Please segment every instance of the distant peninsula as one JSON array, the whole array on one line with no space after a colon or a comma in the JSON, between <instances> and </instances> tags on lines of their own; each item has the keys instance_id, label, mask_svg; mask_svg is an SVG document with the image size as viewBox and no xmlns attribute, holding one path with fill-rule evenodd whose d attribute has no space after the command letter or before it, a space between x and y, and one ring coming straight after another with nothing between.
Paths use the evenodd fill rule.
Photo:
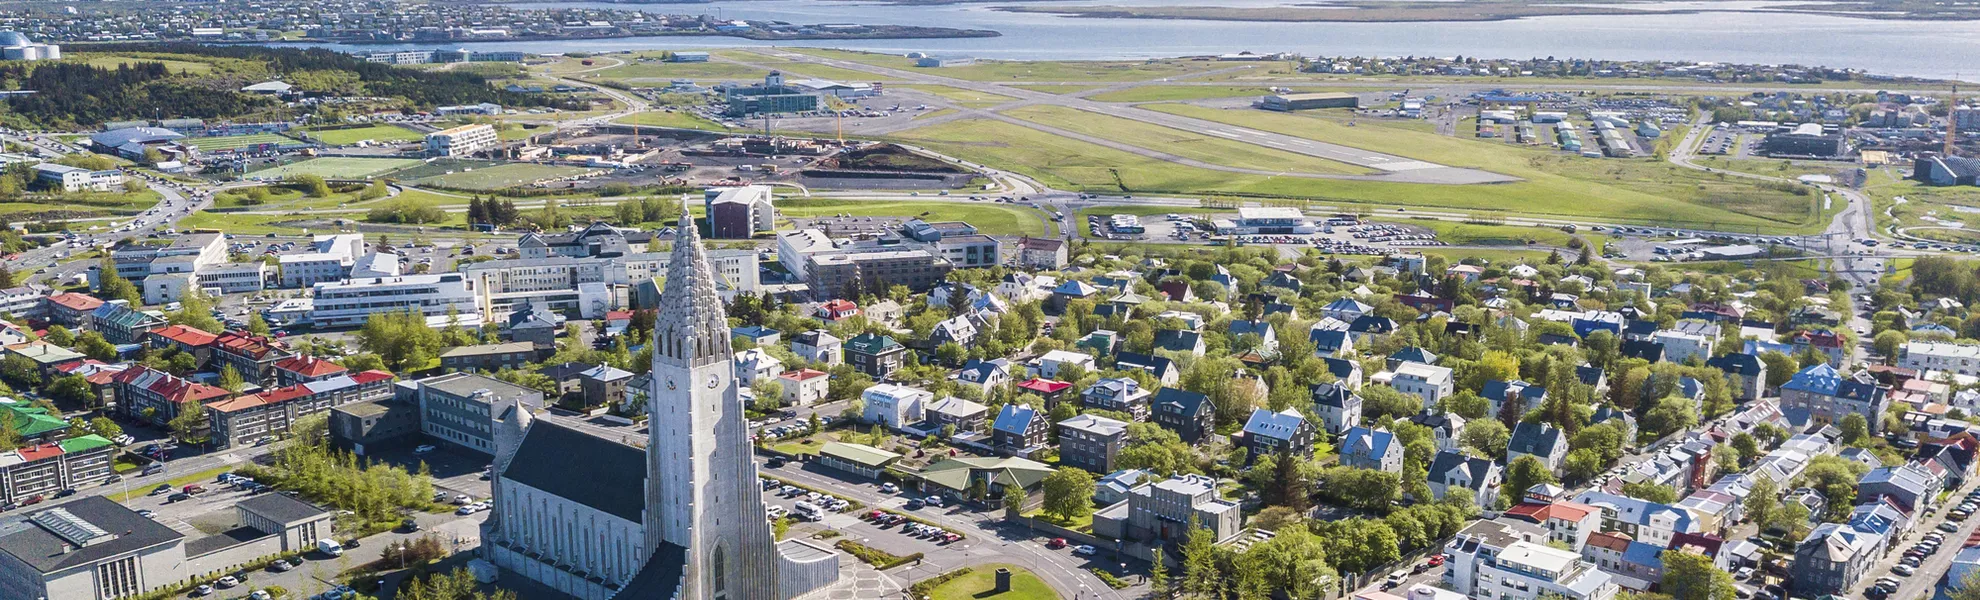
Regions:
<instances>
[{"instance_id":1,"label":"distant peninsula","mask_svg":"<svg viewBox=\"0 0 1980 600\"><path fill-rule=\"evenodd\" d=\"M1795 13L1878 20L1980 20L1980 4L1941 5L1928 0L1896 0L1872 2L1813 3L1763 8L1713 8L1708 4L1682 8L1665 8L1663 4L1597 0L1601 5L1567 5L1508 0L1439 1L1433 0L1353 0L1277 6L1087 6L1039 5L997 6L994 11L1052 14L1078 18L1202 20L1274 22L1464 22L1499 21L1548 16L1661 15L1720 12ZM974 0L897 0L904 4L934 4L978 1Z\"/></svg>"},{"instance_id":2,"label":"distant peninsula","mask_svg":"<svg viewBox=\"0 0 1980 600\"><path fill-rule=\"evenodd\" d=\"M362 36L304 37L304 41L330 42L359 45L366 44L384 45L428 41L460 42L469 41L559 41L648 37L687 36L721 36L763 41L892 39L983 38L1002 36L1001 32L993 30L899 25L864 25L854 29L802 31L755 28L742 29L668 29L645 31L614 30L594 32L516 33L498 38L476 39L414 40L384 39ZM235 43L261 43L256 40L243 40Z\"/></svg>"}]
</instances>

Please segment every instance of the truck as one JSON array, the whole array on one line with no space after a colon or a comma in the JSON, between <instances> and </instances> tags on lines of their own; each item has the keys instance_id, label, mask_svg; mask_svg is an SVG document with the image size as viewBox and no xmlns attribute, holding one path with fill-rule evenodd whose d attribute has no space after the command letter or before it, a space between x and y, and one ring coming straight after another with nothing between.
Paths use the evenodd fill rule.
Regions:
<instances>
[{"instance_id":1,"label":"truck","mask_svg":"<svg viewBox=\"0 0 1980 600\"><path fill-rule=\"evenodd\" d=\"M467 565L467 569L479 583L487 584L496 582L499 578L499 571L495 565L483 559L476 558L469 561Z\"/></svg>"},{"instance_id":2,"label":"truck","mask_svg":"<svg viewBox=\"0 0 1980 600\"><path fill-rule=\"evenodd\" d=\"M343 546L336 541L324 539L325 540L318 540L316 544L316 549L323 554L333 557L341 556L343 552Z\"/></svg>"}]
</instances>

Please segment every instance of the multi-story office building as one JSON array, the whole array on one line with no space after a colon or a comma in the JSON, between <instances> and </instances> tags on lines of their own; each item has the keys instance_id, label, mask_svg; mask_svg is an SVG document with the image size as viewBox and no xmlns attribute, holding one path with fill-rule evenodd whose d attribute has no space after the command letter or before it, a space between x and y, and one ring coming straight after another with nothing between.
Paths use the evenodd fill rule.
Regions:
<instances>
[{"instance_id":1,"label":"multi-story office building","mask_svg":"<svg viewBox=\"0 0 1980 600\"><path fill-rule=\"evenodd\" d=\"M953 265L925 250L896 248L866 252L847 252L812 256L806 269L807 283L815 296L823 298L857 298L867 291L901 284L915 291L926 291L945 279Z\"/></svg>"},{"instance_id":2,"label":"multi-story office building","mask_svg":"<svg viewBox=\"0 0 1980 600\"><path fill-rule=\"evenodd\" d=\"M664 253L636 253L608 256L573 256L555 252L560 246L548 245L541 248L546 257L486 261L461 267L470 284L476 307L486 319L497 319L518 309L522 304L535 304L555 311L574 312L591 319L627 304L649 308L657 303L657 291L649 282L664 272L670 257ZM709 250L705 254L718 275L717 290L727 300L742 292L755 293L760 287L756 252L748 250ZM625 289L630 289L631 299L620 301Z\"/></svg>"},{"instance_id":3,"label":"multi-story office building","mask_svg":"<svg viewBox=\"0 0 1980 600\"><path fill-rule=\"evenodd\" d=\"M705 193L705 207L710 226L710 239L748 239L760 232L769 232L775 229L776 212L771 187L766 185L743 186L707 189Z\"/></svg>"},{"instance_id":4,"label":"multi-story office building","mask_svg":"<svg viewBox=\"0 0 1980 600\"><path fill-rule=\"evenodd\" d=\"M432 325L445 326L451 312L463 326L475 326L480 322L476 308L471 287L463 273L446 273L319 283L313 287L314 300L309 319L318 328L351 327L362 325L373 313L413 311L424 315Z\"/></svg>"},{"instance_id":5,"label":"multi-story office building","mask_svg":"<svg viewBox=\"0 0 1980 600\"><path fill-rule=\"evenodd\" d=\"M484 150L492 148L499 144L499 136L492 126L485 124L468 124L428 134L425 139L425 147L427 155L438 157L456 157L471 156Z\"/></svg>"},{"instance_id":6,"label":"multi-story office building","mask_svg":"<svg viewBox=\"0 0 1980 600\"><path fill-rule=\"evenodd\" d=\"M228 256L223 234L205 233L179 235L166 246L155 246L140 244L127 245L112 252L112 261L119 276L129 281L140 282L150 275L176 273L194 273L204 268L224 263Z\"/></svg>"},{"instance_id":7,"label":"multi-story office building","mask_svg":"<svg viewBox=\"0 0 1980 600\"><path fill-rule=\"evenodd\" d=\"M955 268L972 268L996 266L1000 264L1000 242L988 236L979 235L945 236L931 245L937 256L947 261Z\"/></svg>"},{"instance_id":8,"label":"multi-story office building","mask_svg":"<svg viewBox=\"0 0 1980 600\"><path fill-rule=\"evenodd\" d=\"M1131 491L1127 501L1128 508L1126 537L1139 540L1159 540L1175 542L1188 538L1192 525L1211 531L1215 540L1222 541L1235 536L1241 531L1241 509L1237 503L1222 498L1216 479L1202 475L1189 474L1137 487Z\"/></svg>"},{"instance_id":9,"label":"multi-story office building","mask_svg":"<svg viewBox=\"0 0 1980 600\"><path fill-rule=\"evenodd\" d=\"M523 406L541 408L545 396L540 392L472 373L452 373L409 382L398 386L399 401L420 406L421 431L430 437L483 453L492 454L494 449L491 408L497 399L520 398Z\"/></svg>"},{"instance_id":10,"label":"multi-story office building","mask_svg":"<svg viewBox=\"0 0 1980 600\"><path fill-rule=\"evenodd\" d=\"M348 277L357 258L364 251L365 243L363 234L337 234L339 235L317 236L311 243L311 252L281 255L279 259L283 287L299 288L308 287L317 283L340 281Z\"/></svg>"}]
</instances>

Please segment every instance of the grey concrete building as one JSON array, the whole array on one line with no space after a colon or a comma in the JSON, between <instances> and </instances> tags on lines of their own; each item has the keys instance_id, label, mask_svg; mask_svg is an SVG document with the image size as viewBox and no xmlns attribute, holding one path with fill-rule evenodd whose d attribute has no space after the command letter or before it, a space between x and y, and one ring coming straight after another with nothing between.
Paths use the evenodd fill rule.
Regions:
<instances>
[{"instance_id":1,"label":"grey concrete building","mask_svg":"<svg viewBox=\"0 0 1980 600\"><path fill-rule=\"evenodd\" d=\"M1112 472L1115 458L1127 441L1127 423L1119 420L1093 415L1079 415L1058 423L1060 452L1060 465L1080 468L1095 474L1104 474Z\"/></svg>"},{"instance_id":2,"label":"grey concrete building","mask_svg":"<svg viewBox=\"0 0 1980 600\"><path fill-rule=\"evenodd\" d=\"M491 407L497 399L519 398L526 407L541 408L544 401L543 393L477 374L467 373L453 373L410 382L398 389L400 396L411 394L410 398L395 398L419 406L421 431L430 437L479 452L492 454L494 450Z\"/></svg>"}]
</instances>

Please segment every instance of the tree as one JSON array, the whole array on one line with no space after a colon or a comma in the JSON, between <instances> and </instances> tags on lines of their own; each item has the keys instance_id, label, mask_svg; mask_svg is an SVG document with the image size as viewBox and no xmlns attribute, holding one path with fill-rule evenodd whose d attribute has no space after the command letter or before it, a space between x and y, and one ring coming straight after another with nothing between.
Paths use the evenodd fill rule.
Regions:
<instances>
[{"instance_id":1,"label":"tree","mask_svg":"<svg viewBox=\"0 0 1980 600\"><path fill-rule=\"evenodd\" d=\"M0 360L0 380L4 380L7 384L16 388L30 388L37 387L43 382L38 366L34 361L22 355L16 354L11 354Z\"/></svg>"},{"instance_id":2,"label":"tree","mask_svg":"<svg viewBox=\"0 0 1980 600\"><path fill-rule=\"evenodd\" d=\"M1885 358L1887 362L1894 362L1898 356L1900 349L1910 340L1905 332L1897 330L1886 330L1875 335L1873 339L1873 348L1877 353Z\"/></svg>"},{"instance_id":3,"label":"tree","mask_svg":"<svg viewBox=\"0 0 1980 600\"><path fill-rule=\"evenodd\" d=\"M1748 432L1741 432L1732 437L1731 444L1735 451L1739 454L1742 464L1750 464L1763 454L1757 439Z\"/></svg>"},{"instance_id":4,"label":"tree","mask_svg":"<svg viewBox=\"0 0 1980 600\"><path fill-rule=\"evenodd\" d=\"M1528 489L1536 485L1556 483L1556 478L1543 462L1531 455L1523 455L1511 461L1504 476L1504 484L1501 489L1502 501L1508 504L1514 503L1525 494Z\"/></svg>"},{"instance_id":5,"label":"tree","mask_svg":"<svg viewBox=\"0 0 1980 600\"><path fill-rule=\"evenodd\" d=\"M247 322L247 331L254 335L265 336L270 334L271 328L259 312L256 312L251 314Z\"/></svg>"},{"instance_id":6,"label":"tree","mask_svg":"<svg viewBox=\"0 0 1980 600\"><path fill-rule=\"evenodd\" d=\"M1768 477L1755 477L1749 495L1742 505L1747 519L1753 523L1764 533L1782 514L1782 506L1778 497L1779 490L1777 485Z\"/></svg>"},{"instance_id":7,"label":"tree","mask_svg":"<svg viewBox=\"0 0 1980 600\"><path fill-rule=\"evenodd\" d=\"M1672 504L1677 500L1675 490L1669 486L1661 485L1645 481L1625 483L1621 490L1624 496L1661 504Z\"/></svg>"},{"instance_id":8,"label":"tree","mask_svg":"<svg viewBox=\"0 0 1980 600\"><path fill-rule=\"evenodd\" d=\"M1363 399L1362 414L1364 421L1374 421L1384 417L1395 418L1407 417L1421 411L1423 405L1421 397L1404 393L1387 386L1366 386L1359 392Z\"/></svg>"},{"instance_id":9,"label":"tree","mask_svg":"<svg viewBox=\"0 0 1980 600\"><path fill-rule=\"evenodd\" d=\"M98 293L106 300L124 300L133 307L142 305L142 295L135 285L116 273L116 264L110 257L106 256L101 263L98 273Z\"/></svg>"},{"instance_id":10,"label":"tree","mask_svg":"<svg viewBox=\"0 0 1980 600\"><path fill-rule=\"evenodd\" d=\"M1731 575L1715 566L1712 559L1698 553L1680 550L1663 553L1664 575L1661 589L1675 600L1735 600L1736 590Z\"/></svg>"},{"instance_id":11,"label":"tree","mask_svg":"<svg viewBox=\"0 0 1980 600\"><path fill-rule=\"evenodd\" d=\"M1057 517L1062 521L1069 522L1088 517L1092 512L1092 498L1095 493L1095 481L1091 474L1082 469L1071 467L1060 467L1044 478L1042 484L1044 495L1044 511Z\"/></svg>"},{"instance_id":12,"label":"tree","mask_svg":"<svg viewBox=\"0 0 1980 600\"><path fill-rule=\"evenodd\" d=\"M1262 490L1263 501L1269 506L1282 506L1304 511L1310 504L1309 499L1311 484L1307 476L1306 461L1287 450L1282 450L1278 455L1260 458L1261 463L1268 459L1272 461L1269 478ZM1262 465L1254 465L1253 472L1260 471Z\"/></svg>"},{"instance_id":13,"label":"tree","mask_svg":"<svg viewBox=\"0 0 1980 600\"><path fill-rule=\"evenodd\" d=\"M55 380L46 391L48 396L56 401L61 402L83 405L91 404L90 400L94 398L93 390L87 380L79 375L66 375Z\"/></svg>"},{"instance_id":14,"label":"tree","mask_svg":"<svg viewBox=\"0 0 1980 600\"><path fill-rule=\"evenodd\" d=\"M1003 505L1007 513L1011 515L1018 515L1022 513L1028 497L1020 486L1006 486L1004 492Z\"/></svg>"},{"instance_id":15,"label":"tree","mask_svg":"<svg viewBox=\"0 0 1980 600\"><path fill-rule=\"evenodd\" d=\"M108 362L117 360L118 353L115 346L111 344L99 333L95 331L85 331L78 336L76 349L91 359Z\"/></svg>"},{"instance_id":16,"label":"tree","mask_svg":"<svg viewBox=\"0 0 1980 600\"><path fill-rule=\"evenodd\" d=\"M1850 413L1842 418L1839 424L1842 434L1841 441L1846 445L1860 447L1870 439L1869 431L1867 425L1867 420L1861 413Z\"/></svg>"},{"instance_id":17,"label":"tree","mask_svg":"<svg viewBox=\"0 0 1980 600\"><path fill-rule=\"evenodd\" d=\"M290 186L312 198L324 198L329 196L332 192L326 181L319 175L305 173L290 176L287 181Z\"/></svg>"},{"instance_id":18,"label":"tree","mask_svg":"<svg viewBox=\"0 0 1980 600\"><path fill-rule=\"evenodd\" d=\"M106 417L96 417L90 420L90 428L93 433L107 439L114 439L125 434L120 425Z\"/></svg>"},{"instance_id":19,"label":"tree","mask_svg":"<svg viewBox=\"0 0 1980 600\"><path fill-rule=\"evenodd\" d=\"M389 371L400 372L423 369L440 351L442 344L439 331L427 326L425 318L417 311L373 313L355 336L361 348L379 356Z\"/></svg>"},{"instance_id":20,"label":"tree","mask_svg":"<svg viewBox=\"0 0 1980 600\"><path fill-rule=\"evenodd\" d=\"M184 403L178 414L167 424L176 438L182 442L191 443L197 443L205 441L209 426L205 404L195 401Z\"/></svg>"},{"instance_id":21,"label":"tree","mask_svg":"<svg viewBox=\"0 0 1980 600\"><path fill-rule=\"evenodd\" d=\"M377 354L361 353L341 359L340 364L352 372L360 372L374 370L385 370L386 366L383 360Z\"/></svg>"},{"instance_id":22,"label":"tree","mask_svg":"<svg viewBox=\"0 0 1980 600\"><path fill-rule=\"evenodd\" d=\"M1129 441L1116 456L1116 467L1124 469L1144 469L1163 477L1197 472L1195 449L1181 440L1179 434L1172 430L1154 423L1136 422L1128 424L1127 431Z\"/></svg>"},{"instance_id":23,"label":"tree","mask_svg":"<svg viewBox=\"0 0 1980 600\"><path fill-rule=\"evenodd\" d=\"M245 386L245 381L239 372L231 365L225 365L222 369L218 382L220 387L230 392L239 393Z\"/></svg>"},{"instance_id":24,"label":"tree","mask_svg":"<svg viewBox=\"0 0 1980 600\"><path fill-rule=\"evenodd\" d=\"M57 346L73 349L76 344L76 339L73 333L68 329L60 325L51 325L47 328L44 340Z\"/></svg>"},{"instance_id":25,"label":"tree","mask_svg":"<svg viewBox=\"0 0 1980 600\"><path fill-rule=\"evenodd\" d=\"M1465 447L1472 449L1489 458L1500 459L1506 455L1511 434L1502 423L1494 420L1478 420L1467 423L1461 436L1461 441Z\"/></svg>"},{"instance_id":26,"label":"tree","mask_svg":"<svg viewBox=\"0 0 1980 600\"><path fill-rule=\"evenodd\" d=\"M1191 600L1221 600L1224 596L1224 576L1220 567L1220 552L1209 529L1199 527L1192 516L1188 529L1188 534L1182 547L1184 574L1182 584L1184 596Z\"/></svg>"},{"instance_id":27,"label":"tree","mask_svg":"<svg viewBox=\"0 0 1980 600\"><path fill-rule=\"evenodd\" d=\"M1457 415L1464 418L1468 421L1473 421L1484 418L1490 410L1490 402L1470 390L1461 390L1440 400L1438 405L1440 409Z\"/></svg>"},{"instance_id":28,"label":"tree","mask_svg":"<svg viewBox=\"0 0 1980 600\"><path fill-rule=\"evenodd\" d=\"M209 332L221 332L226 330L214 316L211 301L196 287L188 286L180 295L181 310L167 315L170 323L194 328Z\"/></svg>"},{"instance_id":29,"label":"tree","mask_svg":"<svg viewBox=\"0 0 1980 600\"><path fill-rule=\"evenodd\" d=\"M1768 388L1776 388L1788 382L1799 370L1799 365L1793 358L1782 352L1770 350L1762 353L1759 358L1765 364Z\"/></svg>"},{"instance_id":30,"label":"tree","mask_svg":"<svg viewBox=\"0 0 1980 600\"><path fill-rule=\"evenodd\" d=\"M1158 543L1152 551L1151 564L1148 579L1151 588L1160 595L1168 593L1169 577L1167 565L1166 547ZM1956 600L1980 600L1980 598L1966 599L1962 598Z\"/></svg>"}]
</instances>

